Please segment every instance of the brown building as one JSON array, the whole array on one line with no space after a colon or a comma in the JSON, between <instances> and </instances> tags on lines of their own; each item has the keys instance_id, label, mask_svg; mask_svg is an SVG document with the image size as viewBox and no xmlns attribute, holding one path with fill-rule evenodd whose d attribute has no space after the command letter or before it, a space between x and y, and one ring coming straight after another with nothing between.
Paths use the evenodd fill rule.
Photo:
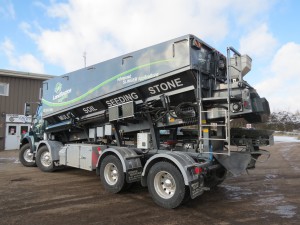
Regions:
<instances>
[{"instance_id":1,"label":"brown building","mask_svg":"<svg viewBox=\"0 0 300 225\"><path fill-rule=\"evenodd\" d=\"M31 121L31 117L24 117L24 108L25 102L39 102L40 90L42 82L53 77L54 76L47 75L23 72L14 71L6 70L0 70L0 150L7 150L14 149L18 148L21 135L29 130ZM32 103L31 113L34 114L37 105Z\"/></svg>"}]
</instances>

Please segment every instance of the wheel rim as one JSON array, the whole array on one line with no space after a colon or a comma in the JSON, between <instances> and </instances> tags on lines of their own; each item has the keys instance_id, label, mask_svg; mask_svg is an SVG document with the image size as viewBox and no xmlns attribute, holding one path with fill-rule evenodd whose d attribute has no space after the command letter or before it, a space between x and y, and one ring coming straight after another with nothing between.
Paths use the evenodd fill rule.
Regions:
<instances>
[{"instance_id":1,"label":"wheel rim","mask_svg":"<svg viewBox=\"0 0 300 225\"><path fill-rule=\"evenodd\" d=\"M116 166L112 163L108 163L105 167L104 171L104 175L106 182L110 185L115 185L117 183L119 176L119 172Z\"/></svg>"},{"instance_id":2,"label":"wheel rim","mask_svg":"<svg viewBox=\"0 0 300 225\"><path fill-rule=\"evenodd\" d=\"M30 149L26 149L23 154L23 157L25 161L30 163L33 162L34 162L33 157L33 153L30 152Z\"/></svg>"},{"instance_id":3,"label":"wheel rim","mask_svg":"<svg viewBox=\"0 0 300 225\"><path fill-rule=\"evenodd\" d=\"M47 151L48 152L43 152L41 155L40 160L41 158L41 163L44 167L48 167L51 166L52 162L51 156L49 152Z\"/></svg>"},{"instance_id":4,"label":"wheel rim","mask_svg":"<svg viewBox=\"0 0 300 225\"><path fill-rule=\"evenodd\" d=\"M176 184L175 180L171 174L165 171L161 171L157 173L154 178L154 187L157 193L160 197L164 199L168 199L172 198L176 191Z\"/></svg>"}]
</instances>

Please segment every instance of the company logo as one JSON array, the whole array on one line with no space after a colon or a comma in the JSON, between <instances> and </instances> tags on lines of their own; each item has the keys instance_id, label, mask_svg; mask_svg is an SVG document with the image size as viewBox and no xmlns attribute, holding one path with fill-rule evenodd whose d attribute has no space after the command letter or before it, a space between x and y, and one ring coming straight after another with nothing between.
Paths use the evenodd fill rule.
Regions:
<instances>
[{"instance_id":1,"label":"company logo","mask_svg":"<svg viewBox=\"0 0 300 225\"><path fill-rule=\"evenodd\" d=\"M55 86L55 89L54 90L56 94L60 93L62 89L62 85L59 81Z\"/></svg>"},{"instance_id":2,"label":"company logo","mask_svg":"<svg viewBox=\"0 0 300 225\"><path fill-rule=\"evenodd\" d=\"M66 98L67 100L68 96L72 91L72 89L67 89L69 90L62 91L62 83L59 82L55 85L54 92L57 94L53 96L53 100L57 100L57 102L63 102Z\"/></svg>"}]
</instances>

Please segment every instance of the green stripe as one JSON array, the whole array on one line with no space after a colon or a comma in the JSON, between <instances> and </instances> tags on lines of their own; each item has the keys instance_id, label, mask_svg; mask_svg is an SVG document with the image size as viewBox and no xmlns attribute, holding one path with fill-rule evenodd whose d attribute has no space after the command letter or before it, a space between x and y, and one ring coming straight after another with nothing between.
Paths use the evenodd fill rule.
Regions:
<instances>
[{"instance_id":1,"label":"green stripe","mask_svg":"<svg viewBox=\"0 0 300 225\"><path fill-rule=\"evenodd\" d=\"M101 87L127 74L145 67L160 63L173 61L175 59L166 59L168 60L163 60L150 63L139 66L136 67L121 73L110 78L99 84L85 93L78 97L73 99L66 102L62 102L58 103L48 101L44 99L42 99L43 104L54 107L66 106L67 105L72 104L81 100L94 92Z\"/></svg>"}]
</instances>

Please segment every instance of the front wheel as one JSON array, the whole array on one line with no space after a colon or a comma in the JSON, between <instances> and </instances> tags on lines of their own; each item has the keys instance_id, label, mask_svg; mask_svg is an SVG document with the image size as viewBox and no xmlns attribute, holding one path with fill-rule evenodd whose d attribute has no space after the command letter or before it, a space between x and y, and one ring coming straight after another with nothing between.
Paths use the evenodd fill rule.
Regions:
<instances>
[{"instance_id":1,"label":"front wheel","mask_svg":"<svg viewBox=\"0 0 300 225\"><path fill-rule=\"evenodd\" d=\"M44 171L45 172L52 172L56 169L52 160L51 154L47 147L48 146L42 146L38 151L36 157L36 163L40 170Z\"/></svg>"},{"instance_id":2,"label":"front wheel","mask_svg":"<svg viewBox=\"0 0 300 225\"><path fill-rule=\"evenodd\" d=\"M114 155L110 155L105 157L101 163L100 168L100 178L103 185L106 191L108 191L112 193L116 193L120 192L126 188L127 184L125 178L121 161L115 156Z\"/></svg>"},{"instance_id":3,"label":"front wheel","mask_svg":"<svg viewBox=\"0 0 300 225\"><path fill-rule=\"evenodd\" d=\"M182 175L180 171L173 164L166 162L159 162L152 166L149 172L147 179L148 189L151 196L155 203L165 208L175 208L179 206L184 201L186 194L186 190L184 180Z\"/></svg>"},{"instance_id":4,"label":"front wheel","mask_svg":"<svg viewBox=\"0 0 300 225\"><path fill-rule=\"evenodd\" d=\"M31 152L30 145L29 143L28 143L24 145L20 148L19 155L19 160L23 165L27 167L31 167L36 166L36 163L33 157L33 153Z\"/></svg>"}]
</instances>

